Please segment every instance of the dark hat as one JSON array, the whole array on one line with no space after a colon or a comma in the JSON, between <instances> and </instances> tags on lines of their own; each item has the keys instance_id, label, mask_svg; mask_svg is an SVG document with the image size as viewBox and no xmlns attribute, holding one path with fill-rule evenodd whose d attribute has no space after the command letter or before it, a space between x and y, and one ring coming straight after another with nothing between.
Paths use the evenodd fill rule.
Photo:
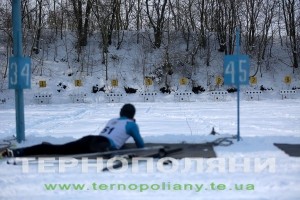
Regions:
<instances>
[{"instance_id":1,"label":"dark hat","mask_svg":"<svg viewBox=\"0 0 300 200\"><path fill-rule=\"evenodd\" d=\"M130 119L133 119L135 114L135 107L131 104L126 104L121 108L120 112L120 116L122 117L126 117Z\"/></svg>"}]
</instances>

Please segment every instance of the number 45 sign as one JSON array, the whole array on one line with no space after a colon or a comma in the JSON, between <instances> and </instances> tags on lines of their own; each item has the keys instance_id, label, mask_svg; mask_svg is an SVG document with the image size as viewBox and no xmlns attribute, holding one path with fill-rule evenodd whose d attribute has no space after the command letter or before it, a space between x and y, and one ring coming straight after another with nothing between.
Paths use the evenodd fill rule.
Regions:
<instances>
[{"instance_id":1,"label":"number 45 sign","mask_svg":"<svg viewBox=\"0 0 300 200\"><path fill-rule=\"evenodd\" d=\"M28 57L10 57L9 62L9 89L29 89L31 86L31 59Z\"/></svg>"},{"instance_id":2,"label":"number 45 sign","mask_svg":"<svg viewBox=\"0 0 300 200\"><path fill-rule=\"evenodd\" d=\"M227 85L238 85L236 84L244 85L248 85L249 83L249 57L246 55L229 55L224 57L224 83Z\"/></svg>"}]
</instances>

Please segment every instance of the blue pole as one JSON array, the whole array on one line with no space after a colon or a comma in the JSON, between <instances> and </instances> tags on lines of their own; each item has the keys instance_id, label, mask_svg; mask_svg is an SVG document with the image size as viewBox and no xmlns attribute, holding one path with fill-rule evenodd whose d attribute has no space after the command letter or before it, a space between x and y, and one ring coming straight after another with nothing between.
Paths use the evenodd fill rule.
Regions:
<instances>
[{"instance_id":1,"label":"blue pole","mask_svg":"<svg viewBox=\"0 0 300 200\"><path fill-rule=\"evenodd\" d=\"M13 51L14 57L17 57L18 59L22 59L23 55L22 50L22 37L21 16L21 0L13 0L12 5L12 9L13 31ZM16 89L15 87L15 98L16 120L16 128L17 140L20 144L20 142L25 140L25 130L24 109L24 99L23 90L21 87L17 87ZM20 71L22 66L18 66L18 71Z\"/></svg>"},{"instance_id":2,"label":"blue pole","mask_svg":"<svg viewBox=\"0 0 300 200\"><path fill-rule=\"evenodd\" d=\"M237 63L238 69L237 73L236 74L237 91L237 141L240 141L240 88L239 71L239 63ZM236 30L236 55L239 55L240 53L240 32L238 27Z\"/></svg>"}]
</instances>

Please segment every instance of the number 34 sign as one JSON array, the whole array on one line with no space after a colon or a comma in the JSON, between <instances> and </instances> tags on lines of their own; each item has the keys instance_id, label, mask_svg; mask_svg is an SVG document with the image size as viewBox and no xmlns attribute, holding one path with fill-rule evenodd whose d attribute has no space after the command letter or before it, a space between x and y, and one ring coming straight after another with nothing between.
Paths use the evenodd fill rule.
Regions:
<instances>
[{"instance_id":1,"label":"number 34 sign","mask_svg":"<svg viewBox=\"0 0 300 200\"><path fill-rule=\"evenodd\" d=\"M224 57L224 83L227 85L237 85L238 83L241 85L248 85L249 83L249 57L246 55L229 55Z\"/></svg>"},{"instance_id":2,"label":"number 34 sign","mask_svg":"<svg viewBox=\"0 0 300 200\"><path fill-rule=\"evenodd\" d=\"M10 57L9 62L9 89L29 89L31 86L31 59L28 57Z\"/></svg>"}]
</instances>

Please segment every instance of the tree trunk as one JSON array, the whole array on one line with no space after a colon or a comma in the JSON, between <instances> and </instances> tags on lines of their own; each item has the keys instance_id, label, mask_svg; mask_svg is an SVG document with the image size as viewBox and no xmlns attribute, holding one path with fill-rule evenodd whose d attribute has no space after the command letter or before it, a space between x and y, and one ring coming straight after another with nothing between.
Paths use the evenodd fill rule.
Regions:
<instances>
[{"instance_id":1,"label":"tree trunk","mask_svg":"<svg viewBox=\"0 0 300 200\"><path fill-rule=\"evenodd\" d=\"M160 0L157 4L156 0L154 0L154 2L153 9L156 10L152 13L156 13L156 19L154 22L154 17L152 16L150 11L149 0L146 0L146 10L149 21L153 29L154 33L154 47L156 48L160 48L162 41L164 26L165 16L165 10L168 0L164 0L160 8Z\"/></svg>"},{"instance_id":2,"label":"tree trunk","mask_svg":"<svg viewBox=\"0 0 300 200\"><path fill-rule=\"evenodd\" d=\"M297 51L298 43L296 33L296 19L295 10L296 4L295 0L282 0L282 6L284 17L286 29L288 35L289 41L289 45L292 56L292 61L291 61L294 68L298 68L299 66L298 59L298 55Z\"/></svg>"}]
</instances>

